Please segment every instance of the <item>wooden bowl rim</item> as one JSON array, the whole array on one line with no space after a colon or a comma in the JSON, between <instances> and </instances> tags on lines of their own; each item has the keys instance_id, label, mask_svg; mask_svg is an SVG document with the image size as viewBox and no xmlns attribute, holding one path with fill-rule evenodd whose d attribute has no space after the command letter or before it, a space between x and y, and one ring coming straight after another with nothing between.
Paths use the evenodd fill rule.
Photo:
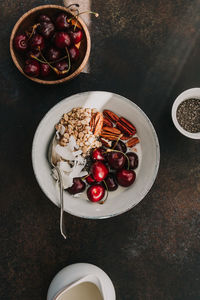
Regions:
<instances>
[{"instance_id":1,"label":"wooden bowl rim","mask_svg":"<svg viewBox=\"0 0 200 300\"><path fill-rule=\"evenodd\" d=\"M86 36L86 52L83 60L79 67L71 74L70 75L66 77L61 79L48 81L33 77L28 76L23 70L19 64L14 51L13 44L13 40L19 27L19 26L23 20L34 12L47 8L58 9L65 11L73 15L73 14L68 8L58 5L41 5L31 9L21 16L17 22L16 23L12 31L10 39L10 51L12 59L14 63L20 72L25 76L31 80L38 83L50 85L53 84L58 84L72 79L81 73L87 62L90 54L91 46L91 41L89 31L84 21L79 17L77 17L78 21L81 25L83 29Z\"/></svg>"}]
</instances>

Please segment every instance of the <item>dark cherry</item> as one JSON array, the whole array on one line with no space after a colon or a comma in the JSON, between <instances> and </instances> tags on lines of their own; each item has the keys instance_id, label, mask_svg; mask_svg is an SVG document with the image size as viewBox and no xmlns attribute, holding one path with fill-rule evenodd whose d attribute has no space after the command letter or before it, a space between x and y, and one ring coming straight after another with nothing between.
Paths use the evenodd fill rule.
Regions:
<instances>
[{"instance_id":1,"label":"dark cherry","mask_svg":"<svg viewBox=\"0 0 200 300\"><path fill-rule=\"evenodd\" d=\"M56 32L54 38L54 42L56 47L62 49L66 47L69 47L71 44L71 39L69 34L65 32L61 31L63 32Z\"/></svg>"},{"instance_id":2,"label":"dark cherry","mask_svg":"<svg viewBox=\"0 0 200 300\"><path fill-rule=\"evenodd\" d=\"M32 62L33 61L37 61L31 58L29 58L25 60L25 63L26 65Z\"/></svg>"},{"instance_id":3,"label":"dark cherry","mask_svg":"<svg viewBox=\"0 0 200 300\"><path fill-rule=\"evenodd\" d=\"M124 187L128 187L128 186L132 185L135 180L136 176L135 172L132 170L131 170L121 169L123 170L119 170L116 175L117 180L118 184Z\"/></svg>"},{"instance_id":4,"label":"dark cherry","mask_svg":"<svg viewBox=\"0 0 200 300\"><path fill-rule=\"evenodd\" d=\"M90 185L94 184L96 182L92 176L90 175L85 178L86 182Z\"/></svg>"},{"instance_id":5,"label":"dark cherry","mask_svg":"<svg viewBox=\"0 0 200 300\"><path fill-rule=\"evenodd\" d=\"M70 48L69 49L70 56L72 61L77 61L79 57L80 53L78 48L74 45L75 46L73 46Z\"/></svg>"},{"instance_id":6,"label":"dark cherry","mask_svg":"<svg viewBox=\"0 0 200 300\"><path fill-rule=\"evenodd\" d=\"M62 72L63 71L67 70L68 68L68 62L66 60L62 60L62 61L56 63L55 66L58 70Z\"/></svg>"},{"instance_id":7,"label":"dark cherry","mask_svg":"<svg viewBox=\"0 0 200 300\"><path fill-rule=\"evenodd\" d=\"M93 202L97 202L103 199L103 198L105 194L105 189L102 185L98 184L96 184L91 186L90 186L87 191L87 195L89 200Z\"/></svg>"},{"instance_id":8,"label":"dark cherry","mask_svg":"<svg viewBox=\"0 0 200 300\"><path fill-rule=\"evenodd\" d=\"M104 180L107 176L109 171L108 170L108 169L105 164L104 164L100 161L96 161L96 162L92 164L91 169L91 173L93 177L96 180L94 181L100 182Z\"/></svg>"},{"instance_id":9,"label":"dark cherry","mask_svg":"<svg viewBox=\"0 0 200 300\"><path fill-rule=\"evenodd\" d=\"M70 36L73 43L76 44L80 42L82 40L83 36L83 32L80 28L76 27L75 31L73 26L72 28L71 26L71 29L69 31Z\"/></svg>"},{"instance_id":10,"label":"dark cherry","mask_svg":"<svg viewBox=\"0 0 200 300\"><path fill-rule=\"evenodd\" d=\"M102 148L97 148L95 149L94 149L91 156L93 161L105 161L105 150Z\"/></svg>"},{"instance_id":11,"label":"dark cherry","mask_svg":"<svg viewBox=\"0 0 200 300\"><path fill-rule=\"evenodd\" d=\"M114 152L109 152L107 158L108 156L108 163L111 168L117 170L122 169L124 167L126 160L126 158L123 153L119 152L116 152L112 151Z\"/></svg>"},{"instance_id":12,"label":"dark cherry","mask_svg":"<svg viewBox=\"0 0 200 300\"><path fill-rule=\"evenodd\" d=\"M51 38L50 39L50 43L53 44L55 43L55 39L57 32L54 32Z\"/></svg>"},{"instance_id":13,"label":"dark cherry","mask_svg":"<svg viewBox=\"0 0 200 300\"><path fill-rule=\"evenodd\" d=\"M125 154L128 156L129 160L129 169L133 169L133 170L137 168L138 166L138 155L136 153L132 152L129 152ZM128 166L127 159L126 162L125 167L127 168Z\"/></svg>"},{"instance_id":14,"label":"dark cherry","mask_svg":"<svg viewBox=\"0 0 200 300\"><path fill-rule=\"evenodd\" d=\"M66 189L69 193L74 195L75 194L83 192L85 190L86 186L85 182L80 178L76 177L78 178L74 178L73 181L73 185L70 187Z\"/></svg>"},{"instance_id":15,"label":"dark cherry","mask_svg":"<svg viewBox=\"0 0 200 300\"><path fill-rule=\"evenodd\" d=\"M116 141L113 141L112 144L112 149L114 146L115 151L116 150L120 151L124 153L126 153L127 149L127 148L124 142L123 142L119 140L117 143L117 145L116 143ZM116 144L116 145L115 148L114 145Z\"/></svg>"},{"instance_id":16,"label":"dark cherry","mask_svg":"<svg viewBox=\"0 0 200 300\"><path fill-rule=\"evenodd\" d=\"M52 36L55 31L55 27L53 23L51 22L41 22L38 28L38 32L46 39L48 39Z\"/></svg>"},{"instance_id":17,"label":"dark cherry","mask_svg":"<svg viewBox=\"0 0 200 300\"><path fill-rule=\"evenodd\" d=\"M30 40L29 42L31 49L35 49L34 50L40 49L42 51L44 49L45 45L43 36L39 34L35 34Z\"/></svg>"},{"instance_id":18,"label":"dark cherry","mask_svg":"<svg viewBox=\"0 0 200 300\"><path fill-rule=\"evenodd\" d=\"M51 47L48 49L46 54L49 61L53 61L58 60L61 56L62 55L60 49L56 49L55 47Z\"/></svg>"},{"instance_id":19,"label":"dark cherry","mask_svg":"<svg viewBox=\"0 0 200 300\"><path fill-rule=\"evenodd\" d=\"M40 73L40 66L38 62L36 60L32 59L28 59L27 61L26 59L26 64L24 68L24 72L28 75L32 77L37 77Z\"/></svg>"},{"instance_id":20,"label":"dark cherry","mask_svg":"<svg viewBox=\"0 0 200 300\"><path fill-rule=\"evenodd\" d=\"M55 23L57 29L60 30L65 30L69 28L70 27L70 23L67 21L68 17L65 13L60 13L57 17Z\"/></svg>"},{"instance_id":21,"label":"dark cherry","mask_svg":"<svg viewBox=\"0 0 200 300\"><path fill-rule=\"evenodd\" d=\"M50 66L47 64L41 63L40 66L40 74L42 77L46 77L50 74L51 70Z\"/></svg>"},{"instance_id":22,"label":"dark cherry","mask_svg":"<svg viewBox=\"0 0 200 300\"><path fill-rule=\"evenodd\" d=\"M31 54L32 55L33 55L37 58L41 57L40 56L40 51L37 49L33 50L31 50L27 52L27 56L28 58L32 58Z\"/></svg>"},{"instance_id":23,"label":"dark cherry","mask_svg":"<svg viewBox=\"0 0 200 300\"><path fill-rule=\"evenodd\" d=\"M25 34L20 34L22 35L17 35L14 39L14 46L17 51L21 52L25 52L27 50L28 46L28 42L27 38Z\"/></svg>"},{"instance_id":24,"label":"dark cherry","mask_svg":"<svg viewBox=\"0 0 200 300\"><path fill-rule=\"evenodd\" d=\"M114 175L115 174L109 173L105 180L105 182L109 191L113 191L117 190L118 186L116 179Z\"/></svg>"},{"instance_id":25,"label":"dark cherry","mask_svg":"<svg viewBox=\"0 0 200 300\"><path fill-rule=\"evenodd\" d=\"M40 15L39 14L38 21L39 22L51 22L51 21L50 17L44 14Z\"/></svg>"}]
</instances>

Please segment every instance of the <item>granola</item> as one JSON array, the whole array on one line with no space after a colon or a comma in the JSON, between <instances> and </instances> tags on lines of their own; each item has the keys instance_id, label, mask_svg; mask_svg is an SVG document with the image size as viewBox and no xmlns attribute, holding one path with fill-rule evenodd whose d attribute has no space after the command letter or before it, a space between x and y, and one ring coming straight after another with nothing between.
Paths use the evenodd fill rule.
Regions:
<instances>
[{"instance_id":1,"label":"granola","mask_svg":"<svg viewBox=\"0 0 200 300\"><path fill-rule=\"evenodd\" d=\"M94 134L91 127L90 123L93 116L97 113L96 109L77 107L78 108L73 108L70 112L64 113L61 119L57 125L56 123L55 129L56 127L58 139L61 146L65 146L68 144L70 136L74 136L76 140L76 144L78 145L84 156L86 156L92 148L97 148L102 146L102 143L98 139L98 135Z\"/></svg>"}]
</instances>

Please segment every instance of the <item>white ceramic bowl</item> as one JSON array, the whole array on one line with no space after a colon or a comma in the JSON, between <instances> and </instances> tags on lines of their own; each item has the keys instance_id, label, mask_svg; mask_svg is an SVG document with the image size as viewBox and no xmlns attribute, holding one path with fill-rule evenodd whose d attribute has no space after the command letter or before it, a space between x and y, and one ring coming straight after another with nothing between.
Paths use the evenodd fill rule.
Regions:
<instances>
[{"instance_id":1,"label":"white ceramic bowl","mask_svg":"<svg viewBox=\"0 0 200 300\"><path fill-rule=\"evenodd\" d=\"M79 198L75 198L64 191L64 210L71 214L79 217L92 219L109 218L123 213L131 209L143 199L152 186L156 177L159 165L160 153L158 139L155 131L150 121L143 111L135 104L129 100L119 95L113 93L97 91L98 92L88 92L77 94L63 100L56 105L44 116L37 129L34 137L32 149L32 160L34 172L37 180L41 188L48 198L59 207L59 194L55 187L55 182L51 175L51 168L48 162L47 153L49 144L52 138L55 133L54 126L60 119L64 113L69 111L74 107L85 107L96 108L101 111L104 109L109 109L126 118L132 122L136 127L140 142L138 146L139 162L139 166L136 171L137 176L133 185L128 188L120 188L114 192L110 192L107 201L102 205L90 202L85 199Z\"/></svg>"},{"instance_id":2,"label":"white ceramic bowl","mask_svg":"<svg viewBox=\"0 0 200 300\"><path fill-rule=\"evenodd\" d=\"M175 126L179 131L182 134L187 137L194 139L200 139L200 132L196 133L191 133L183 129L178 122L177 117L176 115L178 106L184 101L188 99L200 99L200 88L193 88L186 90L179 95L175 100L173 104L171 113L172 115L172 119Z\"/></svg>"}]
</instances>

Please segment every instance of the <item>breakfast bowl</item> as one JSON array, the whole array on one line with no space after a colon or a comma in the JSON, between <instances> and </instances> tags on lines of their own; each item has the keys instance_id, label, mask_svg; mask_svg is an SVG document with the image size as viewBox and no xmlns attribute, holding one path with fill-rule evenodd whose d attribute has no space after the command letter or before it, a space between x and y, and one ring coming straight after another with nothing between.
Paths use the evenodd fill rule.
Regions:
<instances>
[{"instance_id":1,"label":"breakfast bowl","mask_svg":"<svg viewBox=\"0 0 200 300\"><path fill-rule=\"evenodd\" d=\"M193 88L186 90L179 95L175 100L173 104L171 113L173 122L177 130L183 135L192 139L200 139L200 88Z\"/></svg>"},{"instance_id":2,"label":"breakfast bowl","mask_svg":"<svg viewBox=\"0 0 200 300\"><path fill-rule=\"evenodd\" d=\"M35 82L43 84L57 84L65 82L72 79L81 73L87 62L90 54L91 44L90 35L87 26L80 17L76 16L72 10L68 8L56 5L42 5L34 8L25 13L16 23L12 31L10 39L10 51L13 62L21 73L28 78ZM65 21L56 19L62 14L68 15ZM74 32L78 33L75 37ZM66 27L69 22L70 26ZM47 16L46 19L42 16Z\"/></svg>"},{"instance_id":3,"label":"breakfast bowl","mask_svg":"<svg viewBox=\"0 0 200 300\"><path fill-rule=\"evenodd\" d=\"M159 142L153 125L145 114L136 104L124 97L113 93L100 91L93 91L91 92L86 92L74 95L61 101L48 112L41 121L37 129L33 140L32 151L32 163L34 172L37 180L41 188L46 195L55 205L59 206L59 191L56 185L55 179L51 176L51 167L49 163L47 155L50 143L55 135L55 125L58 124L64 113L69 112L75 108L85 108L96 109L101 112L110 110L133 123L137 130L136 136L139 138L139 142L132 150L137 153L139 160L138 166L135 170L136 178L133 184L126 188L121 186L116 190L108 193L106 201L102 204L99 202L92 202L85 198L85 194L75 197L64 190L64 210L73 215L84 218L93 219L102 219L116 216L129 210L139 203L149 191L153 184L158 171L160 157Z\"/></svg>"}]
</instances>

